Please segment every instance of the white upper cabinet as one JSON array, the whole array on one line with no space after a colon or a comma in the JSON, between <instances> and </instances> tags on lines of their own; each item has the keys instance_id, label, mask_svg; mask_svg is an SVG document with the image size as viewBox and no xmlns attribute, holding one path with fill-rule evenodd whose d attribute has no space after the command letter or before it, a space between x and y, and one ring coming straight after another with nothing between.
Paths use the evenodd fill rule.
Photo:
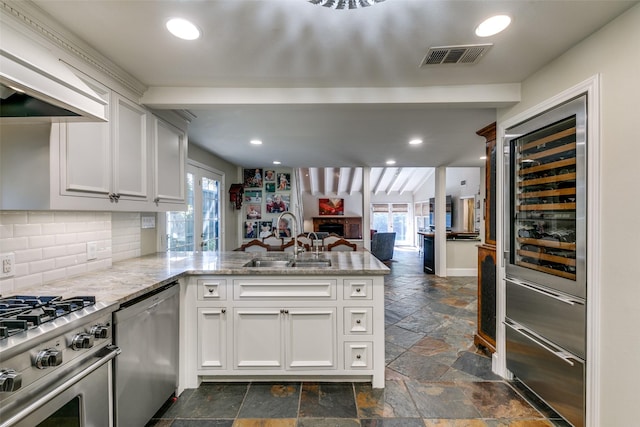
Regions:
<instances>
[{"instance_id":1,"label":"white upper cabinet","mask_svg":"<svg viewBox=\"0 0 640 427\"><path fill-rule=\"evenodd\" d=\"M114 93L112 101L113 110L111 125L113 136L112 140L113 146L113 196L118 203L121 198L135 199L144 201L148 199L149 192L147 179L149 174L148 161L149 144L147 131L149 118L149 113L143 108Z\"/></svg>"},{"instance_id":2,"label":"white upper cabinet","mask_svg":"<svg viewBox=\"0 0 640 427\"><path fill-rule=\"evenodd\" d=\"M165 121L153 116L152 121L152 139L154 179L154 193L153 202L160 207L179 204L175 208L185 207L186 174L185 168L187 153L187 138L185 132Z\"/></svg>"},{"instance_id":3,"label":"white upper cabinet","mask_svg":"<svg viewBox=\"0 0 640 427\"><path fill-rule=\"evenodd\" d=\"M54 127L53 131L66 132L59 137L62 143L59 160L60 182L62 193L80 192L98 194L102 196L107 195L111 188L111 162L110 127L109 123L99 122L78 122L72 126ZM109 104L111 100L111 90L95 82L86 82L94 91ZM105 117L110 120L109 108Z\"/></svg>"},{"instance_id":4,"label":"white upper cabinet","mask_svg":"<svg viewBox=\"0 0 640 427\"><path fill-rule=\"evenodd\" d=\"M6 124L0 125L0 156L3 166L0 170L0 209L127 211L139 212L150 211L184 210L186 203L186 165L187 149L186 122L169 115L171 122L159 118L143 107L86 76L82 79L109 105L108 122L89 122Z\"/></svg>"},{"instance_id":5,"label":"white upper cabinet","mask_svg":"<svg viewBox=\"0 0 640 427\"><path fill-rule=\"evenodd\" d=\"M109 123L64 123L52 125L51 142L51 206L56 209L104 210L133 210L138 211L151 210L153 206L145 206L149 200L149 142L147 129L150 114L146 110L116 93L105 88L111 101L110 118Z\"/></svg>"},{"instance_id":6,"label":"white upper cabinet","mask_svg":"<svg viewBox=\"0 0 640 427\"><path fill-rule=\"evenodd\" d=\"M59 159L60 186L59 191L52 187L56 208L108 210L157 211L185 209L187 139L186 132L175 126L155 116L143 108L116 93L111 93L111 118L109 123L73 123L54 125L52 136L52 150L57 146L56 155ZM55 166L55 159L52 163L52 173Z\"/></svg>"}]
</instances>

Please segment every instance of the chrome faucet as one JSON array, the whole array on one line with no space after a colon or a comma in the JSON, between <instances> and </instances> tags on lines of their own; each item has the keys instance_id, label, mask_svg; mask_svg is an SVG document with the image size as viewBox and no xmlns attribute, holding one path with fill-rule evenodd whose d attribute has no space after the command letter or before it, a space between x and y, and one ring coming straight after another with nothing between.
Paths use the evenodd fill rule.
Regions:
<instances>
[{"instance_id":1,"label":"chrome faucet","mask_svg":"<svg viewBox=\"0 0 640 427\"><path fill-rule=\"evenodd\" d=\"M314 232L310 232L306 234L308 238L311 238L311 235L315 236L313 237L315 238L311 241L313 246L315 250L315 256L318 257L319 255L319 251L317 243L318 237L316 233Z\"/></svg>"},{"instance_id":2,"label":"chrome faucet","mask_svg":"<svg viewBox=\"0 0 640 427\"><path fill-rule=\"evenodd\" d=\"M293 213L288 211L285 211L280 214L277 219L277 226L279 231L280 221L285 215L288 215L292 217L293 223L292 228L292 232L294 240L294 248L293 252L295 261L297 258L299 246L298 248L298 243L297 234L298 236L297 227L297 219Z\"/></svg>"}]
</instances>

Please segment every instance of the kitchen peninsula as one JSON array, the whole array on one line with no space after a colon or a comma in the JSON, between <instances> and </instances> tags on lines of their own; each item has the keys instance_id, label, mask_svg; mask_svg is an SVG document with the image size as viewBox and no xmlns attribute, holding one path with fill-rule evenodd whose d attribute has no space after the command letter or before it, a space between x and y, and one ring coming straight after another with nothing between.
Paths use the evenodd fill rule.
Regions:
<instances>
[{"instance_id":1,"label":"kitchen peninsula","mask_svg":"<svg viewBox=\"0 0 640 427\"><path fill-rule=\"evenodd\" d=\"M476 246L479 240L479 233L473 232L453 232L449 231L446 235L447 245L447 271L452 270L446 275L467 275L472 276L477 274L477 269L473 272L477 256ZM429 274L435 274L435 234L432 232L427 232L419 231L418 238L423 254L423 272ZM474 241L476 245L473 245Z\"/></svg>"},{"instance_id":2,"label":"kitchen peninsula","mask_svg":"<svg viewBox=\"0 0 640 427\"><path fill-rule=\"evenodd\" d=\"M154 254L115 263L110 268L38 287L37 294L58 294L65 297L93 294L98 301L120 304L133 300L176 280L180 283L180 369L178 393L184 389L197 387L201 381L256 381L283 378L292 380L353 381L371 381L374 388L384 388L384 276L390 270L367 251L325 253L320 256L321 266L308 266L318 259L311 253L298 256L298 263L305 266L249 266L254 258L270 261L281 261L292 254L228 252L219 254L180 252Z\"/></svg>"}]
</instances>

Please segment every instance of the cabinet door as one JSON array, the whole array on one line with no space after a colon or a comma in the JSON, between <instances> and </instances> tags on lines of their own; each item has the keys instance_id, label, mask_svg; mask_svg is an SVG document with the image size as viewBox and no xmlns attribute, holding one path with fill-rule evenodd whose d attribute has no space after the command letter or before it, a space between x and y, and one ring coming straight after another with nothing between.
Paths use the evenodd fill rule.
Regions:
<instances>
[{"instance_id":1,"label":"cabinet door","mask_svg":"<svg viewBox=\"0 0 640 427\"><path fill-rule=\"evenodd\" d=\"M282 317L281 308L235 308L234 313L234 368L239 369L283 369L283 350L281 329Z\"/></svg>"},{"instance_id":2,"label":"cabinet door","mask_svg":"<svg viewBox=\"0 0 640 427\"><path fill-rule=\"evenodd\" d=\"M198 345L198 365L199 369L227 369L226 359L227 347L227 325L226 310L223 308L199 308L198 311L197 325L198 337L197 341Z\"/></svg>"},{"instance_id":3,"label":"cabinet door","mask_svg":"<svg viewBox=\"0 0 640 427\"><path fill-rule=\"evenodd\" d=\"M113 107L113 168L114 172L113 181L113 192L126 198L143 199L148 199L148 150L147 127L148 114L145 109L114 93Z\"/></svg>"},{"instance_id":4,"label":"cabinet door","mask_svg":"<svg viewBox=\"0 0 640 427\"><path fill-rule=\"evenodd\" d=\"M186 173L185 171L187 138L185 133L179 129L166 122L154 117L153 120L154 137L153 141L154 149L154 178L155 186L154 203L160 203L164 201L183 203L185 200L185 185Z\"/></svg>"},{"instance_id":5,"label":"cabinet door","mask_svg":"<svg viewBox=\"0 0 640 427\"><path fill-rule=\"evenodd\" d=\"M336 308L291 308L285 310L285 322L287 357L287 369L332 369L336 367Z\"/></svg>"},{"instance_id":6,"label":"cabinet door","mask_svg":"<svg viewBox=\"0 0 640 427\"><path fill-rule=\"evenodd\" d=\"M477 333L473 342L486 348L491 352L495 351L496 341L496 252L494 247L486 245L478 246L478 288Z\"/></svg>"},{"instance_id":7,"label":"cabinet door","mask_svg":"<svg viewBox=\"0 0 640 427\"><path fill-rule=\"evenodd\" d=\"M71 122L54 125L53 129L59 131L59 149L60 195L78 195L104 197L111 192L111 143L110 122L97 123ZM87 82L94 91L109 104L111 91L107 88L94 81ZM107 111L107 119L111 119Z\"/></svg>"},{"instance_id":8,"label":"cabinet door","mask_svg":"<svg viewBox=\"0 0 640 427\"><path fill-rule=\"evenodd\" d=\"M66 123L59 126L60 136L60 186L61 194L68 195L78 195L106 197L111 192L111 165L109 123Z\"/></svg>"}]
</instances>

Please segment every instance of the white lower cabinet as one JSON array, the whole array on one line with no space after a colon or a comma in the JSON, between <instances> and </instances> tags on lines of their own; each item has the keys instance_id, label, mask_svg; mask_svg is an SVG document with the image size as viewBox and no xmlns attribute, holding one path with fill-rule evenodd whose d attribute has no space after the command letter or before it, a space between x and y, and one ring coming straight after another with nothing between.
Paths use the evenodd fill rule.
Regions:
<instances>
[{"instance_id":1,"label":"white lower cabinet","mask_svg":"<svg viewBox=\"0 0 640 427\"><path fill-rule=\"evenodd\" d=\"M374 388L384 388L384 298L383 277L354 278L337 276L200 276L190 277L185 298L185 310L186 316L184 350L186 364L187 386L192 387L200 381L241 381L280 378L291 380L318 380L371 381Z\"/></svg>"},{"instance_id":2,"label":"white lower cabinet","mask_svg":"<svg viewBox=\"0 0 640 427\"><path fill-rule=\"evenodd\" d=\"M227 341L227 317L225 308L211 307L209 308L198 308L197 313L197 345L198 365L200 369L227 369L226 357Z\"/></svg>"},{"instance_id":3,"label":"white lower cabinet","mask_svg":"<svg viewBox=\"0 0 640 427\"><path fill-rule=\"evenodd\" d=\"M252 369L257 368L278 370L332 369L336 366L336 307L318 308L260 308L249 307L234 309L234 369Z\"/></svg>"}]
</instances>

